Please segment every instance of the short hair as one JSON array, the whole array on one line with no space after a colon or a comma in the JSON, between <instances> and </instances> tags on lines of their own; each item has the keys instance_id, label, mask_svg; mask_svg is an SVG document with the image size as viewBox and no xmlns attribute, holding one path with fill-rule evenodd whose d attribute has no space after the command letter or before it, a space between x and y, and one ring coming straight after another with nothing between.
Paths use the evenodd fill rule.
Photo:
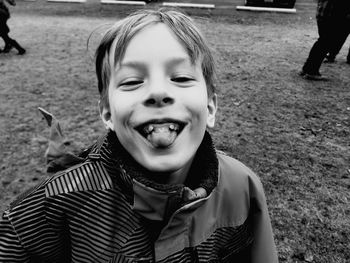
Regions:
<instances>
[{"instance_id":1,"label":"short hair","mask_svg":"<svg viewBox=\"0 0 350 263\"><path fill-rule=\"evenodd\" d=\"M196 63L200 58L203 76L206 82L208 95L212 95L215 91L214 83L215 69L213 57L209 47L201 33L197 28L191 18L177 10L163 9L156 10L142 10L134 12L125 18L117 22L106 31L95 53L95 62L98 84L98 88L102 105L109 107L108 98L108 88L112 71L123 58L128 44L137 33L148 26L159 23L163 23L169 27L186 49L192 63Z\"/></svg>"}]
</instances>

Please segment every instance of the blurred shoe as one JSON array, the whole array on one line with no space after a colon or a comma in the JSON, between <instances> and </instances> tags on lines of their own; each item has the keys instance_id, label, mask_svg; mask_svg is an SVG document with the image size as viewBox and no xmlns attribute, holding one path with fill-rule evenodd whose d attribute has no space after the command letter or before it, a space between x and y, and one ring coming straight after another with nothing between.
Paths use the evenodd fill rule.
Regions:
<instances>
[{"instance_id":1,"label":"blurred shoe","mask_svg":"<svg viewBox=\"0 0 350 263\"><path fill-rule=\"evenodd\" d=\"M22 55L26 53L26 50L22 48L23 49L18 50L18 55Z\"/></svg>"},{"instance_id":2,"label":"blurred shoe","mask_svg":"<svg viewBox=\"0 0 350 263\"><path fill-rule=\"evenodd\" d=\"M302 70L299 74L300 76L307 80L324 81L328 80L327 78L323 76L319 73L308 73Z\"/></svg>"}]
</instances>

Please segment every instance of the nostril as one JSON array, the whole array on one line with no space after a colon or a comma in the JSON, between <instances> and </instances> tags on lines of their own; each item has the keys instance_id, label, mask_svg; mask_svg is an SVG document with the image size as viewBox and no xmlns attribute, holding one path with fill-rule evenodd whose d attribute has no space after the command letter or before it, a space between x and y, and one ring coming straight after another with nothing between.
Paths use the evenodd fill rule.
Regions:
<instances>
[{"instance_id":1,"label":"nostril","mask_svg":"<svg viewBox=\"0 0 350 263\"><path fill-rule=\"evenodd\" d=\"M156 100L153 98L149 98L151 99L147 99L145 102L146 105L152 105L156 104Z\"/></svg>"},{"instance_id":2,"label":"nostril","mask_svg":"<svg viewBox=\"0 0 350 263\"><path fill-rule=\"evenodd\" d=\"M163 99L163 103L168 104L172 103L173 101L173 99L168 97L167 97Z\"/></svg>"}]
</instances>

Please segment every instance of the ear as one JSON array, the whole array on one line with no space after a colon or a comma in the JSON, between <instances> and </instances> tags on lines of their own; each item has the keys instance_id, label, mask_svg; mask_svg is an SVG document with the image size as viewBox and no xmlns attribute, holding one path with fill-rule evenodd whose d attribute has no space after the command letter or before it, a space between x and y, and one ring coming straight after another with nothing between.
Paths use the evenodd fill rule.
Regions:
<instances>
[{"instance_id":1,"label":"ear","mask_svg":"<svg viewBox=\"0 0 350 263\"><path fill-rule=\"evenodd\" d=\"M207 124L207 128L213 128L215 124L215 117L217 109L217 96L215 93L208 98L208 106L207 104L208 111Z\"/></svg>"},{"instance_id":2,"label":"ear","mask_svg":"<svg viewBox=\"0 0 350 263\"><path fill-rule=\"evenodd\" d=\"M106 106L104 102L103 104L100 100L98 103L99 108L100 116L107 130L108 129L114 130L113 123L111 119L111 115L109 107Z\"/></svg>"}]
</instances>

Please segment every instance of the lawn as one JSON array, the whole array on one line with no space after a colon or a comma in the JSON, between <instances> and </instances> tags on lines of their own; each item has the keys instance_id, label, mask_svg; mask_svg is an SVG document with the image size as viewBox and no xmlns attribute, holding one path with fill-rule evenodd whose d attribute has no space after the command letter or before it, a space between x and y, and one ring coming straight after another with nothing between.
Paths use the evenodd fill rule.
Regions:
<instances>
[{"instance_id":1,"label":"lawn","mask_svg":"<svg viewBox=\"0 0 350 263\"><path fill-rule=\"evenodd\" d=\"M280 14L254 13L232 11L232 15L219 16L210 12L189 10L211 44L216 58L218 74L219 106L216 128L212 130L217 147L250 166L261 177L265 190L279 254L280 262L304 262L343 263L350 262L350 65L345 63L346 50L350 44L349 39L334 64L323 64L321 71L331 79L325 82L313 82L302 79L297 75L317 35L314 13ZM39 2L19 2L17 7L11 9L12 17L9 21L12 36L28 50L24 56L17 56L15 50L8 54L0 54L0 205L1 212L20 193L47 177L44 157L49 130L36 107L42 107L50 111L59 119L72 149L77 150L86 146L100 134L104 128L98 116L98 95L94 70L93 54L101 29L95 31L88 46L87 41L92 31L100 25L112 23L129 12L132 8L101 7L89 1L85 6L49 3Z\"/></svg>"}]
</instances>

